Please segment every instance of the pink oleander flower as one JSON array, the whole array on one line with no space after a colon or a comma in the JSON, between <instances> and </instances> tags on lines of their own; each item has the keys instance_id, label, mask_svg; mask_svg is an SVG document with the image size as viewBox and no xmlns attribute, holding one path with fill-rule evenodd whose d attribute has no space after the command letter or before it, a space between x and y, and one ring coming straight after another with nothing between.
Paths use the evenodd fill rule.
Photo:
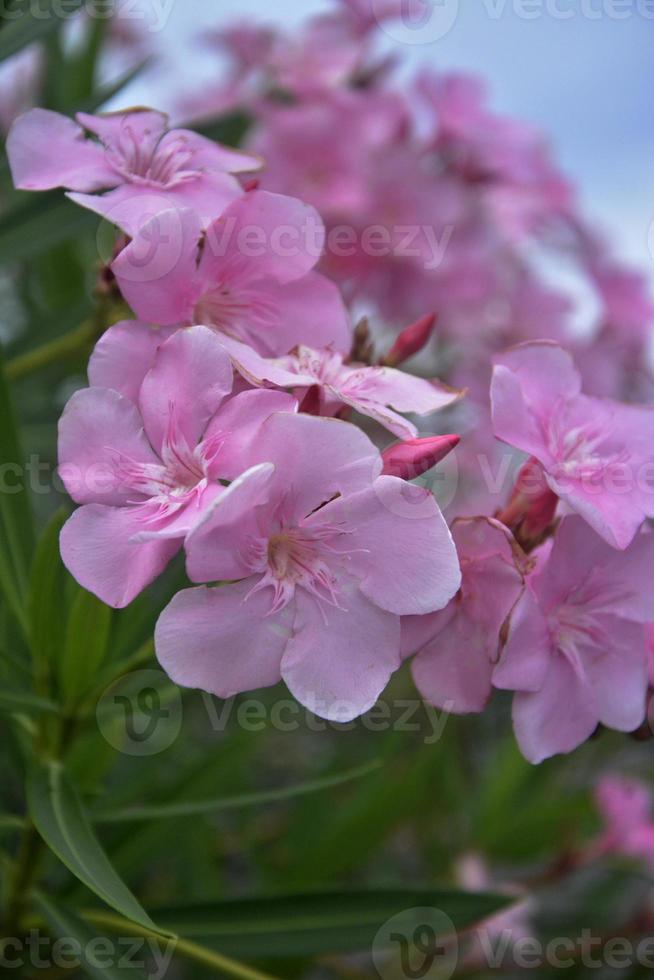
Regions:
<instances>
[{"instance_id":1,"label":"pink oleander flower","mask_svg":"<svg viewBox=\"0 0 654 980\"><path fill-rule=\"evenodd\" d=\"M251 492L234 495L230 507L212 509L186 540L187 570L193 582L230 582L218 588L201 587L179 593L161 615L156 630L156 650L161 665L177 684L203 689L225 699L238 692L274 685L282 678L298 700L319 716L345 722L369 710L400 663L400 615L430 612L443 607L460 586L459 566L450 533L432 495L427 490L381 474L382 462L379 453L360 429L344 421L281 413L265 422L249 455L258 475L249 485ZM267 466L267 479L259 478Z\"/></svg>"},{"instance_id":2,"label":"pink oleander flower","mask_svg":"<svg viewBox=\"0 0 654 980\"><path fill-rule=\"evenodd\" d=\"M350 351L353 331L337 286L314 270L324 243L324 225L314 209L296 199L254 189L230 205L204 232L196 211L187 209L163 211L146 223L128 247L121 251L112 266L122 293L141 320L167 325L201 323L254 347L263 355L285 354L300 342L333 347L337 350Z\"/></svg>"},{"instance_id":3,"label":"pink oleander flower","mask_svg":"<svg viewBox=\"0 0 654 980\"><path fill-rule=\"evenodd\" d=\"M437 125L435 147L443 156L448 167L467 181L480 187L494 223L511 242L539 229L539 223L555 215L566 215L572 206L571 186L552 165L545 142L537 131L526 123L499 116L487 108L484 84L474 76L454 74L440 75L425 69L418 77L418 90L435 112Z\"/></svg>"},{"instance_id":4,"label":"pink oleander flower","mask_svg":"<svg viewBox=\"0 0 654 980\"><path fill-rule=\"evenodd\" d=\"M654 798L649 787L637 780L617 775L607 775L601 779L595 791L595 800L603 820L604 828L598 839L594 844L594 850L601 854L619 854L644 860L654 871Z\"/></svg>"},{"instance_id":5,"label":"pink oleander flower","mask_svg":"<svg viewBox=\"0 0 654 980\"><path fill-rule=\"evenodd\" d=\"M200 325L158 339L156 332L137 324L134 341L129 341L130 325L119 324L109 338L104 338L91 366L92 387L76 392L68 403L59 424L59 471L67 490L80 507L65 524L61 534L61 554L67 568L82 585L112 607L124 607L163 571L207 506L237 490L243 456L263 420L276 411L292 411L296 404L290 396L278 392L246 391L229 399L233 381L230 360L212 331ZM123 378L119 377L121 358L118 345L124 335L129 342L122 352ZM121 389L97 386L115 381ZM222 481L235 481L226 492Z\"/></svg>"},{"instance_id":6,"label":"pink oleander flower","mask_svg":"<svg viewBox=\"0 0 654 980\"><path fill-rule=\"evenodd\" d=\"M402 648L405 656L416 654L412 661L412 673L419 692L428 702L453 713L480 712L491 697L493 671L499 655L501 629L519 597L524 585L524 564L526 560L509 531L500 522L487 518L457 519L452 526L452 533L461 564L462 582L459 592L446 608L430 615L405 617L402 623Z\"/></svg>"},{"instance_id":7,"label":"pink oleander flower","mask_svg":"<svg viewBox=\"0 0 654 980\"><path fill-rule=\"evenodd\" d=\"M243 192L234 174L260 169L261 160L251 154L222 146L189 130L180 129L168 130L167 115L151 109L136 109L102 115L76 114L77 122L55 112L38 108L27 112L16 120L7 138L7 152L15 186L23 190L41 191L59 187L68 188L70 199L108 219L133 237L148 217L166 208L192 208L204 226Z\"/></svg>"},{"instance_id":8,"label":"pink oleander flower","mask_svg":"<svg viewBox=\"0 0 654 980\"><path fill-rule=\"evenodd\" d=\"M599 724L625 732L636 730L645 718L648 681L645 631L643 626L651 617L651 576L654 565L654 535L642 532L625 551L615 551L577 516L563 519L548 556L548 541L510 618L506 646L492 677L494 686L515 691L513 706L514 727L520 748L528 760L537 763L557 753L568 753L588 739Z\"/></svg>"},{"instance_id":9,"label":"pink oleander flower","mask_svg":"<svg viewBox=\"0 0 654 980\"><path fill-rule=\"evenodd\" d=\"M419 378L392 368L353 363L346 364L342 355L329 349L316 350L301 345L295 353L276 359L262 358L250 347L226 337L224 343L238 372L251 384L256 387L271 385L293 389L302 404L302 397L315 388L317 394L313 414L336 416L346 405L374 419L401 439L415 438L418 433L417 427L397 413L404 412L426 415L454 404L464 393L438 382Z\"/></svg>"},{"instance_id":10,"label":"pink oleander flower","mask_svg":"<svg viewBox=\"0 0 654 980\"><path fill-rule=\"evenodd\" d=\"M623 549L632 541L646 516L654 516L654 408L628 405L582 395L580 377L570 355L556 344L543 341L519 346L495 358L491 393L494 431L498 438L536 458L542 465L548 485L571 510L579 514L613 547Z\"/></svg>"}]
</instances>

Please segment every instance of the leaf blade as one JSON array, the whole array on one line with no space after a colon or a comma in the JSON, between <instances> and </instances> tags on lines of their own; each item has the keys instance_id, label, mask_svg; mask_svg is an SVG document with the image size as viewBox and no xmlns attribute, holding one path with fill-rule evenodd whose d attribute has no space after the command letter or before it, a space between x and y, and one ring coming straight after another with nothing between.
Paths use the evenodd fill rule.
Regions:
<instances>
[{"instance_id":1,"label":"leaf blade","mask_svg":"<svg viewBox=\"0 0 654 980\"><path fill-rule=\"evenodd\" d=\"M286 800L336 787L361 778L379 769L383 763L379 760L374 761L339 774L280 789L240 795L221 799L126 808L101 814L94 818L94 822L101 824L154 820L212 813L252 806L258 806Z\"/></svg>"},{"instance_id":2,"label":"leaf blade","mask_svg":"<svg viewBox=\"0 0 654 980\"><path fill-rule=\"evenodd\" d=\"M132 964L122 967L117 963L112 965L100 964L88 949L98 937L98 933L74 913L58 902L54 901L51 896L47 897L38 891L34 897L35 906L43 916L52 933L59 939L75 940L80 950L80 962L85 974L92 980L126 980L131 977L135 980L145 980L145 973ZM118 953L117 960L122 954Z\"/></svg>"},{"instance_id":3,"label":"leaf blade","mask_svg":"<svg viewBox=\"0 0 654 980\"><path fill-rule=\"evenodd\" d=\"M91 828L78 795L66 776L60 763L51 762L46 765L34 767L29 775L27 789L29 809L37 829L50 848L78 879L110 906L130 920L149 930L160 931L116 872Z\"/></svg>"},{"instance_id":4,"label":"leaf blade","mask_svg":"<svg viewBox=\"0 0 654 980\"><path fill-rule=\"evenodd\" d=\"M410 922L410 910L428 907L438 910L451 920L457 930L467 928L499 911L513 901L505 896L426 888L384 890L305 893L191 905L183 908L161 907L155 913L158 921L188 939L194 939L208 946L214 943L225 955L257 957L292 956L312 956L330 953L344 953L367 949L384 923L403 911Z\"/></svg>"}]
</instances>

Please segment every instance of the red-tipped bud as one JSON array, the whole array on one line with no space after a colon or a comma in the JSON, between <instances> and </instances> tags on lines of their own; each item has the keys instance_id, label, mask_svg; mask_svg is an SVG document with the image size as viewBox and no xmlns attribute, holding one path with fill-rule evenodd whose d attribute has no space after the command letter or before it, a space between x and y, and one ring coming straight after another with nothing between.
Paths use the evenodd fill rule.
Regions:
<instances>
[{"instance_id":1,"label":"red-tipped bud","mask_svg":"<svg viewBox=\"0 0 654 980\"><path fill-rule=\"evenodd\" d=\"M418 477L444 459L460 443L460 436L454 434L412 439L398 442L382 452L383 466L383 474L394 476L409 480Z\"/></svg>"},{"instance_id":2,"label":"red-tipped bud","mask_svg":"<svg viewBox=\"0 0 654 980\"><path fill-rule=\"evenodd\" d=\"M511 529L522 546L527 550L539 543L553 523L558 502L558 498L548 485L541 464L532 456L520 470L509 501L505 509L497 515L497 519Z\"/></svg>"},{"instance_id":3,"label":"red-tipped bud","mask_svg":"<svg viewBox=\"0 0 654 980\"><path fill-rule=\"evenodd\" d=\"M432 333L437 319L436 314L432 313L422 317L402 331L382 362L385 366L396 367L424 348Z\"/></svg>"}]
</instances>

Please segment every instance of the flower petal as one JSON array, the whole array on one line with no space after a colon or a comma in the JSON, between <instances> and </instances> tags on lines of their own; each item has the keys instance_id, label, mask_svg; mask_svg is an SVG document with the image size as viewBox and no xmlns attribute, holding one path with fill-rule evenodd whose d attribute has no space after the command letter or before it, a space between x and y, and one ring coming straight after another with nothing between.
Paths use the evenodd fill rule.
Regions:
<instances>
[{"instance_id":1,"label":"flower petal","mask_svg":"<svg viewBox=\"0 0 654 980\"><path fill-rule=\"evenodd\" d=\"M153 540L137 544L131 539L143 528L141 507L110 507L98 504L88 504L78 509L63 527L60 538L61 555L66 567L82 586L99 597L102 601L115 608L124 608L162 572L181 546L181 540Z\"/></svg>"},{"instance_id":2,"label":"flower petal","mask_svg":"<svg viewBox=\"0 0 654 980\"><path fill-rule=\"evenodd\" d=\"M160 615L155 632L156 655L161 665L174 682L185 687L198 688L224 699L241 692L272 686L280 680L280 663L289 635L285 617L269 617L269 601L262 591L248 595L253 584L249 581L211 589L203 587L179 592Z\"/></svg>"},{"instance_id":3,"label":"flower petal","mask_svg":"<svg viewBox=\"0 0 654 980\"><path fill-rule=\"evenodd\" d=\"M297 400L287 392L260 389L243 391L226 400L209 424L203 437L202 448L207 458L211 459L212 445L216 445L215 458L209 463L208 474L211 479L234 480L248 469L250 458L259 436L260 427L272 414L280 412L295 413L298 407Z\"/></svg>"},{"instance_id":4,"label":"flower petal","mask_svg":"<svg viewBox=\"0 0 654 980\"><path fill-rule=\"evenodd\" d=\"M604 640L603 649L599 657L594 650L584 661L586 672L597 703L600 721L608 727L627 732L636 730L645 720L648 684L645 634L642 626L613 617L602 617Z\"/></svg>"},{"instance_id":5,"label":"flower petal","mask_svg":"<svg viewBox=\"0 0 654 980\"><path fill-rule=\"evenodd\" d=\"M94 387L109 388L117 391L136 404L143 379L153 364L159 347L171 334L171 328L154 327L139 321L124 320L112 325L99 339L91 355L87 369L90 385Z\"/></svg>"},{"instance_id":6,"label":"flower petal","mask_svg":"<svg viewBox=\"0 0 654 980\"><path fill-rule=\"evenodd\" d=\"M491 681L493 665L487 654L487 636L483 625L464 615L456 615L433 641L421 650L413 660L411 666L415 683L421 695L430 703L448 712L458 714L482 711L490 698L492 690Z\"/></svg>"},{"instance_id":7,"label":"flower petal","mask_svg":"<svg viewBox=\"0 0 654 980\"><path fill-rule=\"evenodd\" d=\"M365 596L382 608L400 615L424 614L442 609L456 593L461 583L460 566L452 537L433 495L426 489L390 476L382 476L377 479L372 487L342 499L338 499L317 511L307 522L309 526L344 523L348 529L346 545L351 574L361 578L360 587Z\"/></svg>"},{"instance_id":8,"label":"flower petal","mask_svg":"<svg viewBox=\"0 0 654 980\"><path fill-rule=\"evenodd\" d=\"M253 571L247 546L261 538L262 532L259 527L258 511L270 501L270 486L275 468L269 463L255 466L233 482L229 487L213 504L186 540L187 570L190 579L195 582L210 582L224 580L237 580L251 575Z\"/></svg>"},{"instance_id":9,"label":"flower petal","mask_svg":"<svg viewBox=\"0 0 654 980\"><path fill-rule=\"evenodd\" d=\"M231 204L207 229L205 246L200 260L200 271L207 281L217 282L226 278L234 284L244 284L269 278L278 283L288 283L298 279L314 268L321 255L325 234L323 222L315 209L295 198L266 191L253 191L242 196Z\"/></svg>"},{"instance_id":10,"label":"flower petal","mask_svg":"<svg viewBox=\"0 0 654 980\"><path fill-rule=\"evenodd\" d=\"M112 268L123 296L141 319L146 322L168 325L191 322L195 305L203 290L203 282L198 272L199 244L202 231L199 216L189 208L171 209L167 202L161 210L142 225L129 245L121 251L112 264Z\"/></svg>"},{"instance_id":11,"label":"flower petal","mask_svg":"<svg viewBox=\"0 0 654 980\"><path fill-rule=\"evenodd\" d=\"M320 273L310 272L300 279L281 285L270 281L266 282L266 297L274 308L274 318L267 329L258 333L257 340L261 354L273 357L286 354L297 346L304 345L317 349L329 347L338 352L349 354L352 346L353 332L350 319L339 288L330 280Z\"/></svg>"},{"instance_id":12,"label":"flower petal","mask_svg":"<svg viewBox=\"0 0 654 980\"><path fill-rule=\"evenodd\" d=\"M367 436L356 426L336 419L322 418L301 414L279 413L270 417L262 426L250 463L271 462L275 465L274 488L272 495L278 498L286 497L291 502L295 517L302 519L339 493L345 495L367 488L380 473L382 466L381 456Z\"/></svg>"},{"instance_id":13,"label":"flower petal","mask_svg":"<svg viewBox=\"0 0 654 980\"><path fill-rule=\"evenodd\" d=\"M522 753L531 762L536 764L556 754L570 752L588 739L596 728L599 720L597 706L594 701L593 693L586 679L574 669L565 657L559 656L552 659L542 686L537 692L519 693L514 696L513 707L513 720L516 737Z\"/></svg>"},{"instance_id":14,"label":"flower petal","mask_svg":"<svg viewBox=\"0 0 654 980\"><path fill-rule=\"evenodd\" d=\"M144 378L139 397L139 402L146 431L153 446L159 451L168 439L181 435L190 449L194 450L208 423L232 388L233 376L230 358L211 329L203 326L194 326L176 332L159 348L154 365Z\"/></svg>"},{"instance_id":15,"label":"flower petal","mask_svg":"<svg viewBox=\"0 0 654 980\"><path fill-rule=\"evenodd\" d=\"M123 460L140 464L160 464L143 431L142 419L134 404L114 390L99 388L89 388L75 392L68 402L59 423L59 474L69 493L77 503L125 504L138 498L138 494L126 484L121 465Z\"/></svg>"},{"instance_id":16,"label":"flower petal","mask_svg":"<svg viewBox=\"0 0 654 980\"><path fill-rule=\"evenodd\" d=\"M347 722L372 708L394 672L400 665L400 619L370 603L352 582L340 593L345 610L332 607L323 607L312 597L301 591L296 594L296 612L292 634L281 663L282 676L294 696L315 714L334 721Z\"/></svg>"},{"instance_id":17,"label":"flower petal","mask_svg":"<svg viewBox=\"0 0 654 980\"><path fill-rule=\"evenodd\" d=\"M53 111L37 108L29 111L16 119L7 138L7 153L14 183L17 189L39 191L62 187L78 191L90 192L118 185L120 177L107 162L103 148L85 137L81 128L70 119Z\"/></svg>"}]
</instances>

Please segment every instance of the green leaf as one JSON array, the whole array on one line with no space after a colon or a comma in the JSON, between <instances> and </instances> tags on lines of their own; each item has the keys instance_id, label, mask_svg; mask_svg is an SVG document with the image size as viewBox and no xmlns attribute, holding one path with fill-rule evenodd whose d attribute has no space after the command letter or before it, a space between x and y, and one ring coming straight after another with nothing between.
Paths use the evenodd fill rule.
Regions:
<instances>
[{"instance_id":1,"label":"green leaf","mask_svg":"<svg viewBox=\"0 0 654 980\"><path fill-rule=\"evenodd\" d=\"M0 62L18 52L28 45L45 38L64 24L75 11L82 7L85 0L67 0L65 7L66 18L61 16L61 4L52 0L21 0L10 12L5 9L4 18L5 23L0 33Z\"/></svg>"},{"instance_id":2,"label":"green leaf","mask_svg":"<svg viewBox=\"0 0 654 980\"><path fill-rule=\"evenodd\" d=\"M75 703L86 693L94 681L106 656L112 617L112 610L94 595L80 588L76 593L69 615L63 652L59 664L60 670L59 675L60 687L65 703Z\"/></svg>"},{"instance_id":3,"label":"green leaf","mask_svg":"<svg viewBox=\"0 0 654 980\"><path fill-rule=\"evenodd\" d=\"M0 349L0 464L4 485L0 487L0 586L11 609L21 624L26 625L25 600L34 536L31 509L28 494L24 456L20 444L16 420L5 372L4 360Z\"/></svg>"},{"instance_id":4,"label":"green leaf","mask_svg":"<svg viewBox=\"0 0 654 980\"><path fill-rule=\"evenodd\" d=\"M99 219L91 212L74 204L57 191L33 195L29 200L22 199L18 205L10 210L0 218L0 265L22 261L43 253L59 243L93 231Z\"/></svg>"},{"instance_id":5,"label":"green leaf","mask_svg":"<svg viewBox=\"0 0 654 980\"><path fill-rule=\"evenodd\" d=\"M368 949L380 928L392 917L405 912L407 927L412 922L412 910L428 907L442 913L451 920L457 930L465 929L499 911L512 901L505 896L425 888L359 891L354 889L338 892L272 896L268 898L251 898L158 909L155 914L159 922L187 939L196 940L208 946L214 944L224 954L251 958L281 956L312 956L329 953L342 953Z\"/></svg>"},{"instance_id":6,"label":"green leaf","mask_svg":"<svg viewBox=\"0 0 654 980\"><path fill-rule=\"evenodd\" d=\"M37 909L43 916L53 935L58 938L75 941L80 951L79 959L85 975L95 980L140 980L145 977L144 972L138 969L132 964L122 966L118 965L124 956L124 950L115 945L113 959L117 962L106 966L108 957L107 951L94 951L93 943L98 937L98 933L92 929L74 913L50 897L37 892L34 897L34 903Z\"/></svg>"},{"instance_id":7,"label":"green leaf","mask_svg":"<svg viewBox=\"0 0 654 980\"><path fill-rule=\"evenodd\" d=\"M246 794L218 799L126 808L121 810L109 811L94 817L94 822L102 824L132 821L146 821L214 813L227 810L238 809L251 806L262 806L329 789L361 778L380 768L382 764L378 759L374 761L339 774L275 790Z\"/></svg>"},{"instance_id":8,"label":"green leaf","mask_svg":"<svg viewBox=\"0 0 654 980\"><path fill-rule=\"evenodd\" d=\"M0 693L0 711L9 712L20 712L30 714L59 713L60 709L56 703L45 698L40 697L27 693L13 691L3 690Z\"/></svg>"},{"instance_id":9,"label":"green leaf","mask_svg":"<svg viewBox=\"0 0 654 980\"><path fill-rule=\"evenodd\" d=\"M63 645L65 616L65 591L66 573L59 552L59 535L66 517L66 512L62 508L53 517L44 530L38 542L31 570L28 597L28 612L31 642L36 674L37 678L47 678L52 665L59 659Z\"/></svg>"},{"instance_id":10,"label":"green leaf","mask_svg":"<svg viewBox=\"0 0 654 980\"><path fill-rule=\"evenodd\" d=\"M194 130L207 138L228 146L236 147L240 146L252 123L252 117L240 109L226 115L193 126Z\"/></svg>"},{"instance_id":11,"label":"green leaf","mask_svg":"<svg viewBox=\"0 0 654 980\"><path fill-rule=\"evenodd\" d=\"M71 111L77 112L82 111L88 113L93 113L100 109L104 104L112 99L124 89L150 65L152 58L146 58L132 68L123 73L113 81L98 87L91 96L73 107Z\"/></svg>"},{"instance_id":12,"label":"green leaf","mask_svg":"<svg viewBox=\"0 0 654 980\"><path fill-rule=\"evenodd\" d=\"M43 766L35 766L29 775L27 789L29 809L36 828L50 848L77 878L111 907L142 927L158 931L151 919L114 869L93 832L78 794L68 779L60 763L51 762Z\"/></svg>"}]
</instances>

